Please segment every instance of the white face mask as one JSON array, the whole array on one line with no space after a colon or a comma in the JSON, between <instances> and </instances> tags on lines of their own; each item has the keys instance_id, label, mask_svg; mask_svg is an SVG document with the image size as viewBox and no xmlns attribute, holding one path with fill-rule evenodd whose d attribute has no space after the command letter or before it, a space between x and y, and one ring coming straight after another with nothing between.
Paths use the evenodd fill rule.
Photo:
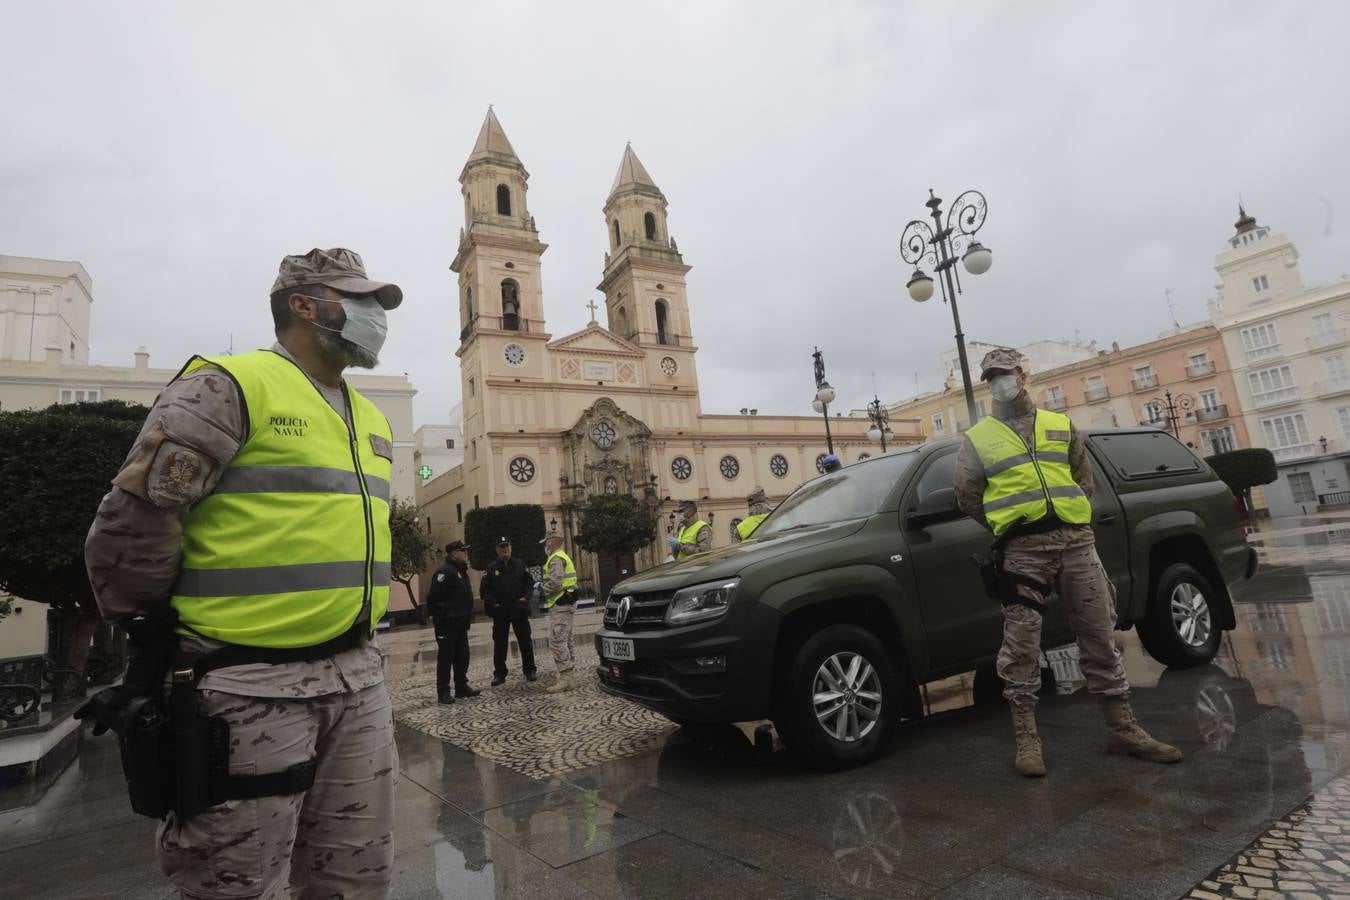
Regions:
<instances>
[{"instance_id":1,"label":"white face mask","mask_svg":"<svg viewBox=\"0 0 1350 900\"><path fill-rule=\"evenodd\" d=\"M344 297L340 301L323 298L311 298L322 302L341 303L346 315L345 322L340 330L315 322L316 327L339 334L343 338L377 358L387 337L387 318L384 308L372 297Z\"/></svg>"},{"instance_id":2,"label":"white face mask","mask_svg":"<svg viewBox=\"0 0 1350 900\"><path fill-rule=\"evenodd\" d=\"M990 392L995 400L1001 402L1009 402L1016 398L1020 392L1017 375L1000 375L990 380Z\"/></svg>"}]
</instances>

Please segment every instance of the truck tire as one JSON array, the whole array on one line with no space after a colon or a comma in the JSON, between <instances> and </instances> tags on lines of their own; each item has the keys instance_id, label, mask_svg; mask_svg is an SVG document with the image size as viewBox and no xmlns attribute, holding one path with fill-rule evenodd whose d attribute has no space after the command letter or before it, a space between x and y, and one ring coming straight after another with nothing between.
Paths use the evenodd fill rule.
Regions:
<instances>
[{"instance_id":1,"label":"truck tire","mask_svg":"<svg viewBox=\"0 0 1350 900\"><path fill-rule=\"evenodd\" d=\"M830 771L870 762L888 746L900 717L901 684L897 671L883 644L871 633L856 625L842 624L827 627L809 636L786 663L774 725L789 747L816 767Z\"/></svg>"},{"instance_id":2,"label":"truck tire","mask_svg":"<svg viewBox=\"0 0 1350 900\"><path fill-rule=\"evenodd\" d=\"M1215 594L1209 582L1195 567L1185 563L1173 563L1165 568L1159 577L1145 616L1138 626L1140 641L1151 657L1169 667L1188 668L1210 663L1217 653L1222 633L1214 621L1213 601Z\"/></svg>"}]
</instances>

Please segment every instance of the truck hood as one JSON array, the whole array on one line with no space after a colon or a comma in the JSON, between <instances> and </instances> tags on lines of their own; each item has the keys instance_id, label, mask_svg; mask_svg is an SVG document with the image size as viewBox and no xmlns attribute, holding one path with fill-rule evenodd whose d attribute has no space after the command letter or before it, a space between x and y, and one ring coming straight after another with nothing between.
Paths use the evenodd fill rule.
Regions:
<instances>
[{"instance_id":1,"label":"truck hood","mask_svg":"<svg viewBox=\"0 0 1350 900\"><path fill-rule=\"evenodd\" d=\"M859 530L867 519L854 519L828 524L807 526L759 539L754 539L649 569L615 586L613 594L673 591L686 586L738 576L750 566L776 559L843 538Z\"/></svg>"}]
</instances>

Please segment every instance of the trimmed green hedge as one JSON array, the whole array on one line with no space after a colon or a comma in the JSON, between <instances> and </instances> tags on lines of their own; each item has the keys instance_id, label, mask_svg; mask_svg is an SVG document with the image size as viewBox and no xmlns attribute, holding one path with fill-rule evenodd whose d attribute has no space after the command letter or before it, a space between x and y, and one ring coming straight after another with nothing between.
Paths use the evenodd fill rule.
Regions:
<instances>
[{"instance_id":1,"label":"trimmed green hedge","mask_svg":"<svg viewBox=\"0 0 1350 900\"><path fill-rule=\"evenodd\" d=\"M546 530L543 507L536 504L511 504L500 506L470 510L465 517L465 538L471 547L469 554L471 567L482 570L496 557L496 542L504 535L511 541L513 557L521 560L528 566L542 565L545 560L542 543Z\"/></svg>"},{"instance_id":2,"label":"trimmed green hedge","mask_svg":"<svg viewBox=\"0 0 1350 900\"><path fill-rule=\"evenodd\" d=\"M1252 487L1271 483L1277 480L1278 474L1273 452L1265 448L1248 448L1214 455L1207 458L1209 464L1235 495L1242 495Z\"/></svg>"}]
</instances>

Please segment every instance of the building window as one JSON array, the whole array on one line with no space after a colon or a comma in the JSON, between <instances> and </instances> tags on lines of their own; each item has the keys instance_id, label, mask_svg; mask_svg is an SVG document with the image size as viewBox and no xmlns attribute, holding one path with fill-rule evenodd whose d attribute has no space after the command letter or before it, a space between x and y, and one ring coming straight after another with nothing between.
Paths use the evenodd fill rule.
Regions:
<instances>
[{"instance_id":1,"label":"building window","mask_svg":"<svg viewBox=\"0 0 1350 900\"><path fill-rule=\"evenodd\" d=\"M521 455L510 460L508 469L510 478L515 482L522 485L530 483L534 479L536 472L535 464L528 458Z\"/></svg>"},{"instance_id":2,"label":"building window","mask_svg":"<svg viewBox=\"0 0 1350 900\"><path fill-rule=\"evenodd\" d=\"M475 379L473 378L468 379L469 396L472 398L476 396L476 392Z\"/></svg>"},{"instance_id":3,"label":"building window","mask_svg":"<svg viewBox=\"0 0 1350 900\"><path fill-rule=\"evenodd\" d=\"M1134 368L1135 378L1135 389L1144 389L1156 386L1157 380L1152 368L1151 363L1147 365L1139 366Z\"/></svg>"},{"instance_id":4,"label":"building window","mask_svg":"<svg viewBox=\"0 0 1350 900\"><path fill-rule=\"evenodd\" d=\"M1290 364L1248 372L1249 385L1255 405L1259 407L1297 399L1299 395Z\"/></svg>"},{"instance_id":5,"label":"building window","mask_svg":"<svg viewBox=\"0 0 1350 900\"><path fill-rule=\"evenodd\" d=\"M1328 381L1335 385L1339 385L1343 384L1350 379L1350 373L1347 373L1345 363L1343 358L1340 354L1324 358L1324 363L1326 368Z\"/></svg>"},{"instance_id":6,"label":"building window","mask_svg":"<svg viewBox=\"0 0 1350 900\"><path fill-rule=\"evenodd\" d=\"M1286 475L1290 487L1292 498L1295 503L1311 503L1316 502L1316 493L1314 489L1311 474L1304 472L1297 472Z\"/></svg>"},{"instance_id":7,"label":"building window","mask_svg":"<svg viewBox=\"0 0 1350 900\"><path fill-rule=\"evenodd\" d=\"M445 442L446 449L452 450L455 449L455 439L446 439Z\"/></svg>"},{"instance_id":8,"label":"building window","mask_svg":"<svg viewBox=\"0 0 1350 900\"><path fill-rule=\"evenodd\" d=\"M1055 411L1060 411L1065 409L1067 405L1063 393L1062 386L1056 385L1047 389L1046 394L1046 405L1048 409Z\"/></svg>"},{"instance_id":9,"label":"building window","mask_svg":"<svg viewBox=\"0 0 1350 900\"><path fill-rule=\"evenodd\" d=\"M612 222L613 228L613 246L615 250L620 246L620 228L617 219Z\"/></svg>"},{"instance_id":10,"label":"building window","mask_svg":"<svg viewBox=\"0 0 1350 900\"><path fill-rule=\"evenodd\" d=\"M101 389L74 389L66 388L59 391L59 404L65 404L95 402L101 401Z\"/></svg>"},{"instance_id":11,"label":"building window","mask_svg":"<svg viewBox=\"0 0 1350 900\"><path fill-rule=\"evenodd\" d=\"M479 509L480 507L479 499L479 495L474 495L473 501L474 505L474 509Z\"/></svg>"},{"instance_id":12,"label":"building window","mask_svg":"<svg viewBox=\"0 0 1350 900\"><path fill-rule=\"evenodd\" d=\"M722 457L719 463L719 469L724 478L731 480L739 476L740 469L738 460L733 455L727 455Z\"/></svg>"},{"instance_id":13,"label":"building window","mask_svg":"<svg viewBox=\"0 0 1350 900\"><path fill-rule=\"evenodd\" d=\"M1338 420L1344 437L1350 442L1350 408L1339 408L1337 411Z\"/></svg>"},{"instance_id":14,"label":"building window","mask_svg":"<svg viewBox=\"0 0 1350 900\"><path fill-rule=\"evenodd\" d=\"M945 425L943 413L933 413L931 418L932 426L933 435L940 435L944 433Z\"/></svg>"},{"instance_id":15,"label":"building window","mask_svg":"<svg viewBox=\"0 0 1350 900\"><path fill-rule=\"evenodd\" d=\"M1206 456L1220 453L1226 453L1237 449L1234 430L1232 426L1225 426L1218 429L1200 432L1200 440Z\"/></svg>"},{"instance_id":16,"label":"building window","mask_svg":"<svg viewBox=\"0 0 1350 900\"><path fill-rule=\"evenodd\" d=\"M1086 382L1085 399L1089 402L1094 402L1102 400L1108 396L1108 390L1104 383L1104 377L1100 375L1087 376Z\"/></svg>"},{"instance_id":17,"label":"building window","mask_svg":"<svg viewBox=\"0 0 1350 900\"><path fill-rule=\"evenodd\" d=\"M667 306L664 300L658 299L655 304L658 343L664 345L668 343L667 330Z\"/></svg>"},{"instance_id":18,"label":"building window","mask_svg":"<svg viewBox=\"0 0 1350 900\"><path fill-rule=\"evenodd\" d=\"M692 465L688 459L682 456L676 456L671 463L671 472L673 477L679 481L686 481L692 476Z\"/></svg>"},{"instance_id":19,"label":"building window","mask_svg":"<svg viewBox=\"0 0 1350 900\"><path fill-rule=\"evenodd\" d=\"M789 470L789 465L786 457L780 454L776 454L771 457L769 465L771 473L775 476L781 478L786 476ZM1345 412L1350 413L1350 409Z\"/></svg>"},{"instance_id":20,"label":"building window","mask_svg":"<svg viewBox=\"0 0 1350 900\"><path fill-rule=\"evenodd\" d=\"M616 321L618 326L618 333L626 339L633 337L629 332L628 320L626 310L622 307L617 308L617 317Z\"/></svg>"},{"instance_id":21,"label":"building window","mask_svg":"<svg viewBox=\"0 0 1350 900\"><path fill-rule=\"evenodd\" d=\"M1249 361L1255 361L1277 357L1281 354L1281 347L1276 327L1272 321L1240 330L1241 338Z\"/></svg>"},{"instance_id":22,"label":"building window","mask_svg":"<svg viewBox=\"0 0 1350 900\"><path fill-rule=\"evenodd\" d=\"M1324 337L1329 336L1334 333L1334 327L1331 313L1324 313L1313 316L1313 322L1315 334L1320 337Z\"/></svg>"},{"instance_id":23,"label":"building window","mask_svg":"<svg viewBox=\"0 0 1350 900\"><path fill-rule=\"evenodd\" d=\"M1148 402L1143 405L1144 420L1141 424L1157 426L1163 424L1162 402L1154 400Z\"/></svg>"},{"instance_id":24,"label":"building window","mask_svg":"<svg viewBox=\"0 0 1350 900\"><path fill-rule=\"evenodd\" d=\"M506 279L501 282L502 316L502 329L507 330L519 330L519 284L512 279Z\"/></svg>"},{"instance_id":25,"label":"building window","mask_svg":"<svg viewBox=\"0 0 1350 900\"><path fill-rule=\"evenodd\" d=\"M1199 392L1202 410L1209 411L1217 410L1220 404L1218 400L1217 391L1212 389Z\"/></svg>"},{"instance_id":26,"label":"building window","mask_svg":"<svg viewBox=\"0 0 1350 900\"><path fill-rule=\"evenodd\" d=\"M657 239L657 234L656 221L654 216L650 211L644 214L644 227L646 240L653 241Z\"/></svg>"},{"instance_id":27,"label":"building window","mask_svg":"<svg viewBox=\"0 0 1350 900\"><path fill-rule=\"evenodd\" d=\"M1289 414L1262 419L1261 424L1267 447L1272 450L1277 460L1295 459L1312 455L1314 451L1314 446L1310 438L1305 417L1302 412Z\"/></svg>"},{"instance_id":28,"label":"building window","mask_svg":"<svg viewBox=\"0 0 1350 900\"><path fill-rule=\"evenodd\" d=\"M594 425L590 433L592 439L599 448L608 451L616 444L617 433L614 427L606 420L601 420Z\"/></svg>"},{"instance_id":29,"label":"building window","mask_svg":"<svg viewBox=\"0 0 1350 900\"><path fill-rule=\"evenodd\" d=\"M467 317L466 325L472 322L474 317L473 296L473 291L471 286L466 289L466 300L465 304Z\"/></svg>"},{"instance_id":30,"label":"building window","mask_svg":"<svg viewBox=\"0 0 1350 900\"><path fill-rule=\"evenodd\" d=\"M1255 292L1260 293L1269 289L1268 279L1266 275L1260 275L1252 279L1252 282Z\"/></svg>"},{"instance_id":31,"label":"building window","mask_svg":"<svg viewBox=\"0 0 1350 900\"><path fill-rule=\"evenodd\" d=\"M497 211L499 215L506 216L512 215L510 190L508 186L504 184L499 184L496 189Z\"/></svg>"},{"instance_id":32,"label":"building window","mask_svg":"<svg viewBox=\"0 0 1350 900\"><path fill-rule=\"evenodd\" d=\"M461 503L456 503L456 519L457 523L463 523L463 512Z\"/></svg>"}]
</instances>

